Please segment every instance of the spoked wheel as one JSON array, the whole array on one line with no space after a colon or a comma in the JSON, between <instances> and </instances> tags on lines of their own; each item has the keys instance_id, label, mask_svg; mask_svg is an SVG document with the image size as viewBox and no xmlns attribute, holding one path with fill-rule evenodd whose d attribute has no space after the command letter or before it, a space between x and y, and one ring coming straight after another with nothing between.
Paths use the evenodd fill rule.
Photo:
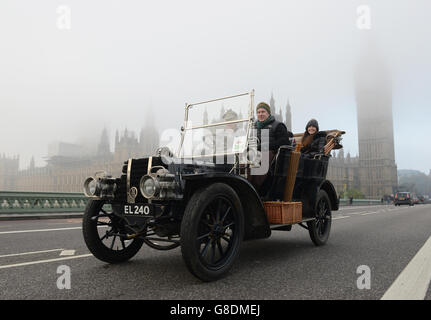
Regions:
<instances>
[{"instance_id":1,"label":"spoked wheel","mask_svg":"<svg viewBox=\"0 0 431 320\"><path fill-rule=\"evenodd\" d=\"M331 226L332 218L331 211L330 202L329 198L327 194L324 190L319 190L316 203L315 210L316 219L312 221L307 222L309 232L311 239L316 246L324 245L327 241L329 237Z\"/></svg>"},{"instance_id":2,"label":"spoked wheel","mask_svg":"<svg viewBox=\"0 0 431 320\"><path fill-rule=\"evenodd\" d=\"M181 227L181 249L184 260L190 272L203 281L212 281L220 278L226 274L232 266L238 254L239 248L242 241L244 229L244 220L241 203L237 194L230 186L222 183L216 183L206 188L195 192L189 201L184 214Z\"/></svg>"},{"instance_id":3,"label":"spoked wheel","mask_svg":"<svg viewBox=\"0 0 431 320\"><path fill-rule=\"evenodd\" d=\"M143 244L143 240L137 238L131 239L127 239L126 232L122 219L116 216L113 212L109 212L103 208L105 201L95 200L88 202L83 218L83 234L86 245L92 254L97 258L105 262L112 263L118 263L126 261L133 257L139 251Z\"/></svg>"}]
</instances>

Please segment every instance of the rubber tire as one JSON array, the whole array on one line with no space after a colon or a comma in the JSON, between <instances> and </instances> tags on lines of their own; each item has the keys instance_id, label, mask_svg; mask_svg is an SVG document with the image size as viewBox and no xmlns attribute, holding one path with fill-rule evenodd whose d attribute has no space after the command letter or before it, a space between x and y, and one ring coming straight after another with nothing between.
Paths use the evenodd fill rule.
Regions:
<instances>
[{"instance_id":1,"label":"rubber tire","mask_svg":"<svg viewBox=\"0 0 431 320\"><path fill-rule=\"evenodd\" d=\"M184 213L181 226L181 250L184 261L190 272L199 279L205 282L215 281L225 276L229 271L238 255L240 246L244 235L244 220L243 211L240 199L234 190L229 185L222 183L215 183L195 192L189 200ZM204 209L219 195L227 197L235 208L238 215L238 225L235 226L235 232L238 232L229 257L224 265L217 270L212 270L203 265L199 257L199 253L196 249L196 243L197 231L201 215Z\"/></svg>"},{"instance_id":2,"label":"rubber tire","mask_svg":"<svg viewBox=\"0 0 431 320\"><path fill-rule=\"evenodd\" d=\"M330 219L325 234L322 236L319 235L316 226L316 220L311 221L307 222L308 229L310 237L312 241L316 246L320 246L325 245L328 240L332 223L331 204L329 197L325 191L323 190L319 190L316 201L315 205L315 209L316 215L318 209L317 207L319 203L322 199L326 202L329 213Z\"/></svg>"},{"instance_id":3,"label":"rubber tire","mask_svg":"<svg viewBox=\"0 0 431 320\"><path fill-rule=\"evenodd\" d=\"M90 219L99 214L105 202L101 200L90 200L85 209L82 226L84 240L88 248L93 255L100 260L112 264L124 262L135 256L142 246L144 242L142 239L135 238L126 248L120 251L112 250L104 245L104 244L100 239L97 230L97 222Z\"/></svg>"}]
</instances>

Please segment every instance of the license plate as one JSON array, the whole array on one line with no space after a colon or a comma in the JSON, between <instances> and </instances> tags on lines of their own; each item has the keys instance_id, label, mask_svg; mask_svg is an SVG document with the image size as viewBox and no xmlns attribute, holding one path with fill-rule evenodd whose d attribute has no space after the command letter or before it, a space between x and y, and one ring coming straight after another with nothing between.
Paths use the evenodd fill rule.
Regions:
<instances>
[{"instance_id":1,"label":"license plate","mask_svg":"<svg viewBox=\"0 0 431 320\"><path fill-rule=\"evenodd\" d=\"M405 200L405 198L400 198L401 201Z\"/></svg>"},{"instance_id":2,"label":"license plate","mask_svg":"<svg viewBox=\"0 0 431 320\"><path fill-rule=\"evenodd\" d=\"M153 211L154 211L152 206L148 204L138 204L136 205L124 205L124 209L123 211L124 215L135 216L153 216Z\"/></svg>"}]
</instances>

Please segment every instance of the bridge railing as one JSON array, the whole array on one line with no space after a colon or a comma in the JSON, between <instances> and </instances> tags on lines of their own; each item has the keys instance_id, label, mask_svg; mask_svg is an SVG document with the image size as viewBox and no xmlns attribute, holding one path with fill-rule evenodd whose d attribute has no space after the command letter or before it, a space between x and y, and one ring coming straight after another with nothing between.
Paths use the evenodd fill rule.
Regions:
<instances>
[{"instance_id":1,"label":"bridge railing","mask_svg":"<svg viewBox=\"0 0 431 320\"><path fill-rule=\"evenodd\" d=\"M57 213L66 212L83 212L88 200L82 193L66 193L44 192L24 192L4 191L0 191L0 213L48 213L53 212Z\"/></svg>"},{"instance_id":2,"label":"bridge railing","mask_svg":"<svg viewBox=\"0 0 431 320\"><path fill-rule=\"evenodd\" d=\"M0 213L48 213L79 212L83 212L88 201L88 198L81 193L67 193L45 192L26 192L0 191ZM352 206L377 205L382 204L381 200L367 199L353 199L351 205L349 199L340 199L340 206L354 205Z\"/></svg>"},{"instance_id":3,"label":"bridge railing","mask_svg":"<svg viewBox=\"0 0 431 320\"><path fill-rule=\"evenodd\" d=\"M373 199L353 199L351 204L349 199L340 199L340 206L358 206L375 205L386 204L388 203L384 202L382 204L381 200Z\"/></svg>"}]
</instances>

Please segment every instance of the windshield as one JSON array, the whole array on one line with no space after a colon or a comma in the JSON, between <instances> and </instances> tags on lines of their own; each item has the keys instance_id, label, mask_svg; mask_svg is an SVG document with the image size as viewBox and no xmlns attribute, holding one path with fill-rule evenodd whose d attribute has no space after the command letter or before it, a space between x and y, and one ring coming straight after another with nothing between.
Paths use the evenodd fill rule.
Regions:
<instances>
[{"instance_id":1,"label":"windshield","mask_svg":"<svg viewBox=\"0 0 431 320\"><path fill-rule=\"evenodd\" d=\"M201 157L241 153L246 149L248 140L248 135L253 115L253 92L189 105L186 108L186 112L184 130L181 147L180 146L179 157L189 158L190 157Z\"/></svg>"}]
</instances>

